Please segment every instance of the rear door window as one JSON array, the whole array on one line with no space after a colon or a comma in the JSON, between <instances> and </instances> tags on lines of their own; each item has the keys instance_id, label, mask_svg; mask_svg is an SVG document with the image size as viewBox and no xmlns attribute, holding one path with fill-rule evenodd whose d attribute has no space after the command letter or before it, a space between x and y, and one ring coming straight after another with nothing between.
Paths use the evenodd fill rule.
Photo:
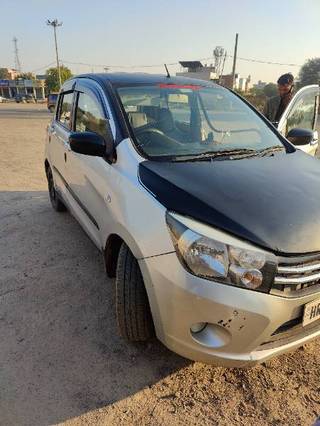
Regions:
<instances>
[{"instance_id":1,"label":"rear door window","mask_svg":"<svg viewBox=\"0 0 320 426\"><path fill-rule=\"evenodd\" d=\"M64 127L68 129L71 129L72 125L72 112L73 100L74 92L65 92L67 93L63 93L59 96L61 97L60 104L57 117L57 121Z\"/></svg>"}]
</instances>

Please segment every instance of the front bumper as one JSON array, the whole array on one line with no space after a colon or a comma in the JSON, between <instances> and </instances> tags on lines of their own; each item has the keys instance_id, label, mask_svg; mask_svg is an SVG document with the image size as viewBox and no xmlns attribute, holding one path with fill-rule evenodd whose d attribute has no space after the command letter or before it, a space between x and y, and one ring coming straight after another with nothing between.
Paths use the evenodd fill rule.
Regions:
<instances>
[{"instance_id":1,"label":"front bumper","mask_svg":"<svg viewBox=\"0 0 320 426\"><path fill-rule=\"evenodd\" d=\"M140 260L139 262L148 293L157 336L169 349L189 359L222 366L237 367L250 366L300 346L309 340L320 335L320 322L317 321L304 329L299 323L305 304L320 297L319 293L297 298L285 298L230 286L196 277L186 271L180 263L175 253L163 255ZM204 330L197 333L190 332L191 325L201 322L208 323ZM290 331L290 322L294 323L294 333Z\"/></svg>"}]
</instances>

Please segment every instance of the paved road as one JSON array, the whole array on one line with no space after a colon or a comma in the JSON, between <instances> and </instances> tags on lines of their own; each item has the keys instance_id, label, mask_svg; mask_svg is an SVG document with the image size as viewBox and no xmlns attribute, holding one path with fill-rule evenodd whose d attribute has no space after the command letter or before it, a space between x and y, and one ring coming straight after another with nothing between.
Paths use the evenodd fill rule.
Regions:
<instances>
[{"instance_id":1,"label":"paved road","mask_svg":"<svg viewBox=\"0 0 320 426\"><path fill-rule=\"evenodd\" d=\"M232 369L228 370L191 362L173 354L156 341L146 345L128 345L117 335L113 304L113 281L105 278L103 263L100 255L70 214L57 214L50 208L43 169L43 152L45 129L50 115L38 105L0 106L0 375L0 425L46 425L59 423L77 425L91 424L160 425L267 425L310 425L320 410L320 364L319 342L310 343L303 348L248 371Z\"/></svg>"},{"instance_id":2,"label":"paved road","mask_svg":"<svg viewBox=\"0 0 320 426\"><path fill-rule=\"evenodd\" d=\"M0 112L1 118L10 117L21 119L21 118L32 119L45 117L46 119L50 119L51 114L46 107L44 103L38 104L31 104L13 103L9 102L11 103L6 103L0 104Z\"/></svg>"}]
</instances>

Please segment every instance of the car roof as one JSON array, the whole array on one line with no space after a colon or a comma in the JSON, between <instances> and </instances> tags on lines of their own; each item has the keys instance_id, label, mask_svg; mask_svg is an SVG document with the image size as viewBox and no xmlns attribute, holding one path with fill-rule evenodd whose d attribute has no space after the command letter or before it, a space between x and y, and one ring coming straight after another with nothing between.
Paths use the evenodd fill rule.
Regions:
<instances>
[{"instance_id":1,"label":"car roof","mask_svg":"<svg viewBox=\"0 0 320 426\"><path fill-rule=\"evenodd\" d=\"M208 81L184 77L176 76L168 77L162 74L134 73L130 73L121 72L117 73L95 73L83 74L73 77L74 79L81 78L87 78L92 79L98 82L108 82L115 86L119 86L123 85L127 86L131 84L133 85L138 84L164 84L195 85L199 85L205 87L221 87L214 83Z\"/></svg>"}]
</instances>

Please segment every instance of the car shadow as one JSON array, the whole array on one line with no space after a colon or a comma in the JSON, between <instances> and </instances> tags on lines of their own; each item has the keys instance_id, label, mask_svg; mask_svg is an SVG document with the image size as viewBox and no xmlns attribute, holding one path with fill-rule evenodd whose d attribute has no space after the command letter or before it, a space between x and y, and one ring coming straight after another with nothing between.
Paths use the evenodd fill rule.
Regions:
<instances>
[{"instance_id":1,"label":"car shadow","mask_svg":"<svg viewBox=\"0 0 320 426\"><path fill-rule=\"evenodd\" d=\"M123 399L154 383L191 363L172 353L156 340L147 344L135 345L126 343L117 333L113 297L114 281L106 278L102 256L69 213L56 213L51 208L46 191L15 192L0 193L0 316L0 411L2 424L39 425L58 423Z\"/></svg>"}]
</instances>

